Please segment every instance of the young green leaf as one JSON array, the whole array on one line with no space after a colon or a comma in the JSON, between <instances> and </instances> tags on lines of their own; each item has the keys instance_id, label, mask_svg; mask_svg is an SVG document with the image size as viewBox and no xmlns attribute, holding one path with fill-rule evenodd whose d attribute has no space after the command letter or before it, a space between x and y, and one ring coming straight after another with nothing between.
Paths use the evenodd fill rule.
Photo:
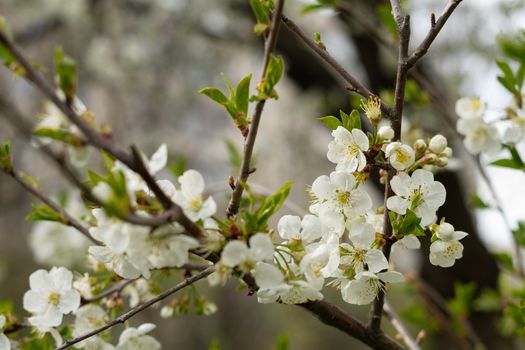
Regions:
<instances>
[{"instance_id":1,"label":"young green leaf","mask_svg":"<svg viewBox=\"0 0 525 350\"><path fill-rule=\"evenodd\" d=\"M32 211L26 218L26 220L33 221L52 221L65 223L65 219L61 216L62 215L46 205L40 205L32 204Z\"/></svg>"},{"instance_id":2,"label":"young green leaf","mask_svg":"<svg viewBox=\"0 0 525 350\"><path fill-rule=\"evenodd\" d=\"M80 146L85 145L85 141L79 136L72 133L65 129L64 129L39 128L32 133L36 136L48 138L65 143L71 145L76 146Z\"/></svg>"},{"instance_id":3,"label":"young green leaf","mask_svg":"<svg viewBox=\"0 0 525 350\"><path fill-rule=\"evenodd\" d=\"M249 74L241 80L238 84L236 88L235 99L237 110L237 112L242 112L246 116L248 112L249 98L249 93L250 81L253 74Z\"/></svg>"},{"instance_id":4,"label":"young green leaf","mask_svg":"<svg viewBox=\"0 0 525 350\"><path fill-rule=\"evenodd\" d=\"M331 130L334 130L338 128L336 127L343 126L342 122L337 118L334 116L327 116L320 118L320 121Z\"/></svg>"},{"instance_id":5,"label":"young green leaf","mask_svg":"<svg viewBox=\"0 0 525 350\"><path fill-rule=\"evenodd\" d=\"M11 156L10 147L10 143L6 143L4 144L0 144L0 168L9 173L13 171L12 159Z\"/></svg>"},{"instance_id":6,"label":"young green leaf","mask_svg":"<svg viewBox=\"0 0 525 350\"><path fill-rule=\"evenodd\" d=\"M214 101L222 105L225 105L228 101L228 99L219 89L210 87L206 87L198 91L199 94L202 94L207 96Z\"/></svg>"},{"instance_id":7,"label":"young green leaf","mask_svg":"<svg viewBox=\"0 0 525 350\"><path fill-rule=\"evenodd\" d=\"M58 84L61 90L63 91L67 101L72 101L75 95L76 85L76 65L73 59L63 53L62 47L57 47L55 51L54 60L55 58L55 67L58 80Z\"/></svg>"}]
</instances>

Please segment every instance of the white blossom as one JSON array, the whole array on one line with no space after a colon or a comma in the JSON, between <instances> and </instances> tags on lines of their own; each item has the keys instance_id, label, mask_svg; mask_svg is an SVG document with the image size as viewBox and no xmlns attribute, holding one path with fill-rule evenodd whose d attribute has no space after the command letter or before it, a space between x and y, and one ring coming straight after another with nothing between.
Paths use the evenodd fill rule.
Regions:
<instances>
[{"instance_id":1,"label":"white blossom","mask_svg":"<svg viewBox=\"0 0 525 350\"><path fill-rule=\"evenodd\" d=\"M423 227L432 223L435 219L435 214L438 208L445 203L446 191L443 185L439 182L434 180L433 174L427 170L419 169L413 173L411 177L405 173L401 173L393 177L390 183L393 191L397 195L390 197L387 201L387 208L392 211L402 215L406 214L407 209L411 210L422 219L420 223Z\"/></svg>"},{"instance_id":2,"label":"white blossom","mask_svg":"<svg viewBox=\"0 0 525 350\"><path fill-rule=\"evenodd\" d=\"M244 241L236 240L231 241L226 244L221 255L221 262L226 266L232 268L238 266L245 271L249 271L258 261L267 261L273 258L274 247L270 238L266 235L262 233L258 233L249 238L249 248Z\"/></svg>"},{"instance_id":3,"label":"white blossom","mask_svg":"<svg viewBox=\"0 0 525 350\"><path fill-rule=\"evenodd\" d=\"M336 171L352 172L356 171L362 171L366 164L366 157L363 152L367 151L369 147L369 141L367 135L362 130L353 128L351 132L341 126L332 132L334 139L328 146L327 159L336 164Z\"/></svg>"},{"instance_id":4,"label":"white blossom","mask_svg":"<svg viewBox=\"0 0 525 350\"><path fill-rule=\"evenodd\" d=\"M62 322L63 315L77 310L80 305L80 294L72 288L73 275L70 271L63 267L53 267L49 272L45 270L38 270L32 273L29 278L30 290L25 293L23 299L23 308L34 315L28 318L29 323L43 331L45 331L50 328L59 326Z\"/></svg>"},{"instance_id":5,"label":"white blossom","mask_svg":"<svg viewBox=\"0 0 525 350\"><path fill-rule=\"evenodd\" d=\"M338 268L340 260L339 249L339 241L338 236L334 235L327 240L310 246L306 255L302 259L300 263L301 272L305 275L307 282L317 290L321 290L324 284L324 280L325 278L334 276Z\"/></svg>"},{"instance_id":6,"label":"white blossom","mask_svg":"<svg viewBox=\"0 0 525 350\"><path fill-rule=\"evenodd\" d=\"M463 97L458 99L456 103L455 108L456 113L460 118L469 119L475 119L482 118L485 111L485 103L480 100L479 98L475 97Z\"/></svg>"},{"instance_id":7,"label":"white blossom","mask_svg":"<svg viewBox=\"0 0 525 350\"><path fill-rule=\"evenodd\" d=\"M80 337L102 326L110 320L106 313L100 306L92 304L87 304L78 309L75 313L75 320L72 333L73 337ZM97 334L77 344L76 347L86 349L112 350L114 347L101 339Z\"/></svg>"},{"instance_id":8,"label":"white blossom","mask_svg":"<svg viewBox=\"0 0 525 350\"><path fill-rule=\"evenodd\" d=\"M322 229L321 220L317 217L313 215L305 215L301 221L301 217L290 215L285 215L278 221L278 231L280 236L285 240L300 241L307 243L313 242L321 237L322 233Z\"/></svg>"},{"instance_id":9,"label":"white blossom","mask_svg":"<svg viewBox=\"0 0 525 350\"><path fill-rule=\"evenodd\" d=\"M313 204L310 207L310 211L315 214L319 214L325 212L333 212L339 214L343 214L347 217L351 217L363 214L372 207L372 202L370 196L363 190L356 187L356 179L352 174L343 172L331 172L330 177L323 175L317 178L312 185L311 191L314 198Z\"/></svg>"},{"instance_id":10,"label":"white blossom","mask_svg":"<svg viewBox=\"0 0 525 350\"><path fill-rule=\"evenodd\" d=\"M377 297L378 291L384 288L384 283L398 283L404 281L404 277L401 273L394 271L390 271L375 273L371 271L364 271L357 274L355 278L345 283L341 286L342 299L350 304L363 305L369 304Z\"/></svg>"},{"instance_id":11,"label":"white blossom","mask_svg":"<svg viewBox=\"0 0 525 350\"><path fill-rule=\"evenodd\" d=\"M468 151L473 154L477 154L481 152L486 152L490 154L493 154L500 150L501 147L497 129L495 126L488 124L481 118L474 119L459 119L457 125L457 130L460 134L465 135L464 144Z\"/></svg>"},{"instance_id":12,"label":"white blossom","mask_svg":"<svg viewBox=\"0 0 525 350\"><path fill-rule=\"evenodd\" d=\"M116 346L116 350L157 350L161 349L161 344L153 337L147 334L157 327L153 324L149 323L146 323L139 326L138 328L130 327L124 330L120 335L118 345Z\"/></svg>"},{"instance_id":13,"label":"white blossom","mask_svg":"<svg viewBox=\"0 0 525 350\"><path fill-rule=\"evenodd\" d=\"M388 140L392 139L395 135L394 130L389 126L381 126L378 131L378 135L384 140Z\"/></svg>"},{"instance_id":14,"label":"white blossom","mask_svg":"<svg viewBox=\"0 0 525 350\"><path fill-rule=\"evenodd\" d=\"M467 236L467 233L460 231L455 231L453 226L448 223L443 223L439 225L436 234L438 239L431 244L430 249L430 262L434 265L444 267L449 267L453 266L456 260L462 258L463 249L463 245L458 241Z\"/></svg>"},{"instance_id":15,"label":"white blossom","mask_svg":"<svg viewBox=\"0 0 525 350\"><path fill-rule=\"evenodd\" d=\"M6 335L2 332L0 332L0 346L0 350L9 350L11 349L11 345L9 340ZM0 315L0 331L5 327L6 322L6 318L4 315Z\"/></svg>"},{"instance_id":16,"label":"white blossom","mask_svg":"<svg viewBox=\"0 0 525 350\"><path fill-rule=\"evenodd\" d=\"M204 220L215 214L216 208L216 204L214 200L211 196L204 200L203 194L205 189L205 185L203 177L198 171L190 169L184 172L184 174L177 179L180 185L180 189L175 191L172 198L177 204L181 206L187 216L193 221Z\"/></svg>"},{"instance_id":17,"label":"white blossom","mask_svg":"<svg viewBox=\"0 0 525 350\"><path fill-rule=\"evenodd\" d=\"M149 231L147 227L132 225L106 216L103 209L96 208L92 212L97 220L97 226L90 228L90 232L94 238L104 243L106 246L93 246L89 247L89 252L96 260L105 264L106 268L116 273L120 276L127 279L134 279L142 275L148 279L150 275L150 265L147 254L143 253L149 249L148 242Z\"/></svg>"},{"instance_id":18,"label":"white blossom","mask_svg":"<svg viewBox=\"0 0 525 350\"><path fill-rule=\"evenodd\" d=\"M180 267L189 261L189 250L199 247L199 243L195 238L180 234L184 231L183 227L176 223L170 225L166 225L154 231L154 233L148 237L149 241L148 260L153 268L176 267Z\"/></svg>"},{"instance_id":19,"label":"white blossom","mask_svg":"<svg viewBox=\"0 0 525 350\"><path fill-rule=\"evenodd\" d=\"M413 164L415 160L415 153L413 149L409 146L400 142L393 142L388 144L385 150L385 154L388 159L393 167L397 170L405 170Z\"/></svg>"},{"instance_id":20,"label":"white blossom","mask_svg":"<svg viewBox=\"0 0 525 350\"><path fill-rule=\"evenodd\" d=\"M502 138L503 141L508 144L516 144L523 140L525 136L525 114L516 116L511 120L511 124L505 131Z\"/></svg>"}]
</instances>

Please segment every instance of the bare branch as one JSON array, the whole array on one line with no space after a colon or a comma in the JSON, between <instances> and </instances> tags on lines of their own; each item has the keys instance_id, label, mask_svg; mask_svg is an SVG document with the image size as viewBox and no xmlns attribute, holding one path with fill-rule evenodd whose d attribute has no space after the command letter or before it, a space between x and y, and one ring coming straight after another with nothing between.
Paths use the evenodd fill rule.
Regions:
<instances>
[{"instance_id":1,"label":"bare branch","mask_svg":"<svg viewBox=\"0 0 525 350\"><path fill-rule=\"evenodd\" d=\"M403 26L404 16L402 8L400 2L400 0L390 0L393 16L397 25L398 31L399 32L401 32Z\"/></svg>"},{"instance_id":2,"label":"bare branch","mask_svg":"<svg viewBox=\"0 0 525 350\"><path fill-rule=\"evenodd\" d=\"M227 209L227 216L232 217L236 215L239 209L242 196L244 190L242 184L246 182L250 174L250 165L254 146L261 118L266 100L262 98L256 105L249 132L244 145L243 158L240 173L234 185L234 189ZM265 43L264 62L260 81L264 81L272 53L274 52L280 25L280 20L284 4L284 0L278 0L275 9L273 13L268 35Z\"/></svg>"},{"instance_id":3,"label":"bare branch","mask_svg":"<svg viewBox=\"0 0 525 350\"><path fill-rule=\"evenodd\" d=\"M91 241L97 245L102 245L102 243L97 240L90 234L88 229L82 225L79 221L62 208L38 189L29 183L14 170L9 172L2 169L0 170L11 177L16 181L27 191L40 200L56 212L60 214L61 218L60 223L74 228L82 234Z\"/></svg>"},{"instance_id":4,"label":"bare branch","mask_svg":"<svg viewBox=\"0 0 525 350\"><path fill-rule=\"evenodd\" d=\"M199 273L188 278L173 287L168 289L157 296L131 309L127 312L121 315L115 319L96 329L84 335L67 341L55 350L62 350L102 332L119 324L123 323L130 318L160 301L165 299L176 292L206 277L215 271L215 266L211 266Z\"/></svg>"},{"instance_id":5,"label":"bare branch","mask_svg":"<svg viewBox=\"0 0 525 350\"><path fill-rule=\"evenodd\" d=\"M403 340L403 342L407 345L408 349L413 350L420 350L420 347L414 338L410 334L395 311L392 308L389 303L385 300L384 307L384 313L389 319L391 323L397 331Z\"/></svg>"},{"instance_id":6,"label":"bare branch","mask_svg":"<svg viewBox=\"0 0 525 350\"><path fill-rule=\"evenodd\" d=\"M414 66L427 52L429 48L451 15L455 9L461 2L463 0L449 0L441 16L436 20L434 19L434 23L431 23L431 27L427 35L417 48L407 60L406 64L408 68Z\"/></svg>"},{"instance_id":7,"label":"bare branch","mask_svg":"<svg viewBox=\"0 0 525 350\"><path fill-rule=\"evenodd\" d=\"M289 29L295 34L324 61L330 66L350 85L348 89L366 98L373 97L378 97L374 94L354 77L345 69L329 54L327 50L323 49L312 40L308 36L298 25L287 16L283 15L282 20ZM381 109L386 115L390 116L391 112L389 106L382 102L381 103Z\"/></svg>"}]
</instances>

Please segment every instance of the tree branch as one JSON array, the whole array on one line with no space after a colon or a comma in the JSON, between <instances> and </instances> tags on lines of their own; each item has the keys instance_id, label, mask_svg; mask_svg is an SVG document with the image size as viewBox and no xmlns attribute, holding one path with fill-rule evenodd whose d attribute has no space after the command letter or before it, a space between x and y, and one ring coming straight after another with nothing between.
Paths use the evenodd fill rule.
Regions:
<instances>
[{"instance_id":1,"label":"tree branch","mask_svg":"<svg viewBox=\"0 0 525 350\"><path fill-rule=\"evenodd\" d=\"M27 191L40 200L46 205L52 209L56 212L60 214L61 218L60 223L74 228L95 244L98 245L102 245L102 243L94 238L89 232L89 230L85 227L75 218L57 204L38 189L29 183L23 178L14 170L10 171L0 168L0 171L11 177L16 181Z\"/></svg>"},{"instance_id":2,"label":"tree branch","mask_svg":"<svg viewBox=\"0 0 525 350\"><path fill-rule=\"evenodd\" d=\"M299 38L303 41L303 43L313 50L319 57L336 71L349 85L349 90L353 91L366 98L378 96L374 94L354 77L345 69L330 55L326 49L322 48L311 39L308 36L298 25L287 16L283 15L282 18L283 23ZM391 113L390 107L381 101L381 110L389 117Z\"/></svg>"},{"instance_id":3,"label":"tree branch","mask_svg":"<svg viewBox=\"0 0 525 350\"><path fill-rule=\"evenodd\" d=\"M397 331L403 340L403 342L407 345L408 349L413 350L419 350L421 349L419 345L410 334L395 311L392 308L389 303L385 300L384 307L384 312L387 317L390 321L392 325Z\"/></svg>"},{"instance_id":4,"label":"tree branch","mask_svg":"<svg viewBox=\"0 0 525 350\"><path fill-rule=\"evenodd\" d=\"M88 333L76 338L67 341L55 350L62 350L102 332L119 324L123 323L138 313L146 309L160 301L168 297L178 291L206 277L215 271L215 266L211 266L199 273L188 278L173 287L168 289L157 296L131 309L127 312L121 315L115 319L96 329Z\"/></svg>"},{"instance_id":5,"label":"tree branch","mask_svg":"<svg viewBox=\"0 0 525 350\"><path fill-rule=\"evenodd\" d=\"M431 22L431 27L427 35L416 49L407 60L406 64L408 68L414 66L427 52L429 48L455 9L461 2L463 0L449 0L442 14L435 23Z\"/></svg>"},{"instance_id":6,"label":"tree branch","mask_svg":"<svg viewBox=\"0 0 525 350\"><path fill-rule=\"evenodd\" d=\"M250 167L252 156L254 146L260 122L266 99L261 99L256 105L254 114L248 135L245 141L243 156L240 173L235 183L235 185L227 210L227 216L231 218L237 214L240 204L244 188L242 184L246 182L251 172ZM284 4L284 0L278 0L275 9L273 13L268 35L265 43L264 60L261 77L261 81L265 80L266 75L271 55L274 52L279 30L280 22Z\"/></svg>"}]
</instances>

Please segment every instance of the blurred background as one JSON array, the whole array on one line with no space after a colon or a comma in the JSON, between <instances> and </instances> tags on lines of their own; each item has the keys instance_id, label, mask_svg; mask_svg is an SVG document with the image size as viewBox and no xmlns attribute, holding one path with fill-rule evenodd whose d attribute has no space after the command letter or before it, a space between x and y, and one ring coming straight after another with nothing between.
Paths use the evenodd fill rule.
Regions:
<instances>
[{"instance_id":1,"label":"blurred background","mask_svg":"<svg viewBox=\"0 0 525 350\"><path fill-rule=\"evenodd\" d=\"M16 42L30 59L41 64L48 79L53 80L53 51L58 44L78 63L78 96L95 115L98 122L107 122L114 131L117 142L124 145L136 144L149 155L162 143L168 144L171 163L186 161L186 167L201 171L219 207L218 213L223 213L229 194L226 178L237 173L227 143L242 150L242 137L222 108L196 92L204 86L223 87L221 72L235 83L251 71L258 80L262 63L263 43L252 31L254 19L247 1L237 0L41 0L37 1L1 0L0 13L11 26ZM454 297L457 282L471 284L475 295L498 284L499 267L492 254L512 251L511 235L499 213L493 209L475 210L470 202L473 193L494 204L485 182L454 132L454 101L460 96L479 96L489 104L489 113L499 113L512 100L496 82L497 68L493 61L501 55L495 42L500 35L516 33L525 27L525 0L465 0L457 9L412 77L413 93L405 110L406 124L424 131L406 130L405 141L439 132L448 137L457 159L436 177L447 186L447 202L439 213L460 230L471 233L464 241L464 258L451 269L439 269L429 264L427 255L405 254L397 259L397 267L433 289L446 301ZM357 101L346 92L342 81L283 26L276 51L285 58L286 75L278 87L279 100L267 103L256 144L256 173L249 178L258 192L270 194L291 178L294 182L292 193L282 213L300 213L308 208L306 189L318 175L329 173L334 166L325 158L330 133L317 119L341 110L348 112ZM161 320L155 308L131 321L134 326L145 320L158 324L154 334L167 349L207 349L214 339L225 349L273 349L279 337L286 334L291 349L366 348L341 332L323 325L299 307L261 304L231 283L226 289L207 289L203 281L199 287L219 308L213 316L191 316ZM376 93L391 97L394 82L396 54L375 35L391 38L379 19L388 2L377 0L341 0L342 11L322 10L307 14L300 14L307 1L288 0L284 11L312 36L319 31L329 52ZM439 315L440 311L415 305L412 297L418 289L411 284L395 288L389 297L397 312L403 315L414 335L424 328L429 333L424 349L474 349L472 338L478 337L490 349L524 348L515 338L503 337L499 313L470 311L458 315L470 325L459 329ZM28 275L39 267L28 243L33 224L24 220L33 199L6 176L0 175L0 299L13 299L20 314L22 295L28 289ZM56 194L70 187L66 180L11 124L5 109L0 109L0 140L11 139L17 166L38 179L46 193ZM10 102L29 123L36 123L43 107L42 95L4 68L0 72L0 98ZM525 177L510 170L486 168L512 225L524 217ZM441 13L447 0L412 0L412 48L428 31L431 12ZM369 308L344 305L344 309L365 320ZM375 205L381 204L380 187L370 184L368 189L375 194ZM338 294L328 290L326 298L340 304ZM99 167L101 159L94 157L90 166Z\"/></svg>"}]
</instances>

